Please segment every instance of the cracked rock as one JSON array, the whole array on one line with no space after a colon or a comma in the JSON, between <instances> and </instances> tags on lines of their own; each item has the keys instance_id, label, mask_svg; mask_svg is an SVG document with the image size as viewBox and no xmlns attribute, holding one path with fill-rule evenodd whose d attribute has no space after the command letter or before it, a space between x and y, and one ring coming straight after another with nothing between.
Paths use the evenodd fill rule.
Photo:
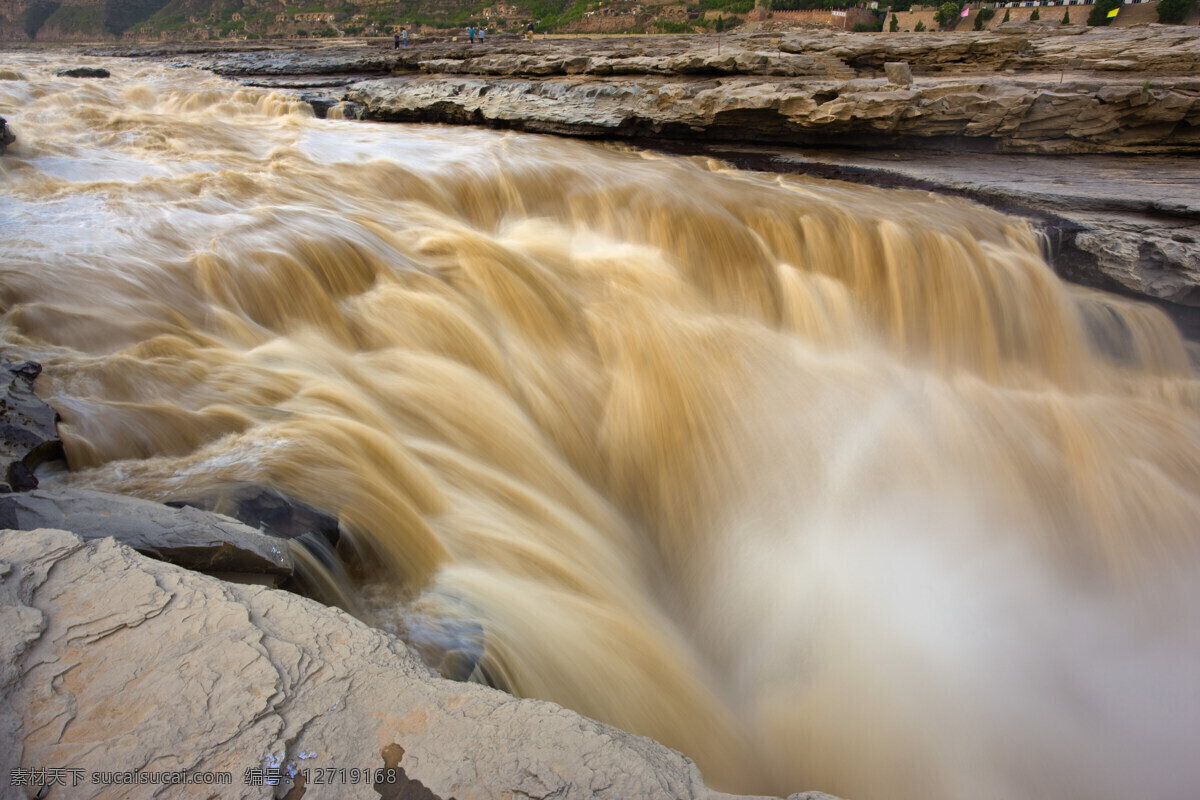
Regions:
<instances>
[{"instance_id":1,"label":"cracked rock","mask_svg":"<svg viewBox=\"0 0 1200 800\"><path fill-rule=\"evenodd\" d=\"M283 591L228 583L143 557L112 539L86 541L64 531L0 532L0 730L11 745L0 749L0 775L6 797L22 797L22 789L9 785L14 771L56 765L91 772L122 770L203 770L229 774L230 782L219 786L129 788L83 783L70 789L70 798L149 797L155 789L175 789L171 796L263 798L264 786L245 784L246 770L308 768L310 777L301 794L308 800L393 797L500 798L545 791L558 798L610 798L614 800L734 800L705 786L695 763L651 740L625 733L546 702L518 699L481 685L449 682L434 675L397 638L368 627L342 612ZM385 768L393 785L313 780L318 769ZM292 789L285 777L276 797Z\"/></svg>"}]
</instances>

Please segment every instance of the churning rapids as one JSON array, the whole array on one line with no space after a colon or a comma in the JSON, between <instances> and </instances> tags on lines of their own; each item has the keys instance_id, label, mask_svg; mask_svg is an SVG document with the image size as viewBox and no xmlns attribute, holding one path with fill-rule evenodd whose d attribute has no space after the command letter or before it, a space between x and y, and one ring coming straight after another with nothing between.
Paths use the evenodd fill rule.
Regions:
<instances>
[{"instance_id":1,"label":"churning rapids","mask_svg":"<svg viewBox=\"0 0 1200 800\"><path fill-rule=\"evenodd\" d=\"M1200 780L1200 387L1173 326L1155 310L1060 283L1025 222L937 196L735 171L702 159L682 160L547 138L476 130L318 120L295 98L157 65L110 62L111 80L58 79L50 56L20 53L0 70L0 109L20 139L0 161L0 287L4 356L41 361L40 391L58 410L71 472L48 480L161 500L231 481L263 482L340 516L360 560L350 601L374 624L398 626L408 614L476 619L488 641L479 673L516 694L544 698L675 747L697 760L710 785L743 792L829 791L854 799L1194 798Z\"/></svg>"}]
</instances>

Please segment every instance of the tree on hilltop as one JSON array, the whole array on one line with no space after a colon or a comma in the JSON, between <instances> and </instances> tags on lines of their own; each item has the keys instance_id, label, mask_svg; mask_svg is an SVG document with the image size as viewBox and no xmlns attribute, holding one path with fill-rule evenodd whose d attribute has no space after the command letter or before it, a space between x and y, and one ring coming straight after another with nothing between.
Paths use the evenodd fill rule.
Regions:
<instances>
[{"instance_id":1,"label":"tree on hilltop","mask_svg":"<svg viewBox=\"0 0 1200 800\"><path fill-rule=\"evenodd\" d=\"M935 21L943 28L947 28L958 19L961 8L956 2L945 2L938 7L935 13Z\"/></svg>"},{"instance_id":2,"label":"tree on hilltop","mask_svg":"<svg viewBox=\"0 0 1200 800\"><path fill-rule=\"evenodd\" d=\"M1157 8L1158 22L1164 24L1183 24L1195 4L1195 0L1160 0Z\"/></svg>"}]
</instances>

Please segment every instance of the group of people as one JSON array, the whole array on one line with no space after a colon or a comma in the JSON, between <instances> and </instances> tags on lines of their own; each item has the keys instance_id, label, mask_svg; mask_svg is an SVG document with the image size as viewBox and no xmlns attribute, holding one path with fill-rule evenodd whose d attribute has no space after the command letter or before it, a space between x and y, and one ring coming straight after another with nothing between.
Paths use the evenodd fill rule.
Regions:
<instances>
[{"instance_id":1,"label":"group of people","mask_svg":"<svg viewBox=\"0 0 1200 800\"><path fill-rule=\"evenodd\" d=\"M477 38L481 45L484 41L486 29L482 27L478 28L470 26L466 30L470 42L474 44ZM400 32L395 34L393 38L394 49L407 48L408 44L408 34L406 26ZM527 27L526 36L531 41L533 40L534 26L531 22Z\"/></svg>"}]
</instances>

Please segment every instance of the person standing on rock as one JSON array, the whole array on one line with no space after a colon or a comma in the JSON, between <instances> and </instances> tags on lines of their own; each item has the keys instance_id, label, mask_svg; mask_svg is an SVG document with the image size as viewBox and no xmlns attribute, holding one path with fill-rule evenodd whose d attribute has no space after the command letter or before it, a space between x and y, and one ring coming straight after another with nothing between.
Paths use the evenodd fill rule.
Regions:
<instances>
[{"instance_id":1,"label":"person standing on rock","mask_svg":"<svg viewBox=\"0 0 1200 800\"><path fill-rule=\"evenodd\" d=\"M485 29L482 27L477 30L479 42L481 45L484 43L484 39Z\"/></svg>"},{"instance_id":2,"label":"person standing on rock","mask_svg":"<svg viewBox=\"0 0 1200 800\"><path fill-rule=\"evenodd\" d=\"M474 44L475 40L475 27L468 27L467 31L469 38L471 44Z\"/></svg>"},{"instance_id":3,"label":"person standing on rock","mask_svg":"<svg viewBox=\"0 0 1200 800\"><path fill-rule=\"evenodd\" d=\"M527 38L529 42L533 42L534 30L534 26L532 22L527 25Z\"/></svg>"},{"instance_id":4,"label":"person standing on rock","mask_svg":"<svg viewBox=\"0 0 1200 800\"><path fill-rule=\"evenodd\" d=\"M403 47L407 49L408 43L408 36L407 29L405 26L401 31Z\"/></svg>"},{"instance_id":5,"label":"person standing on rock","mask_svg":"<svg viewBox=\"0 0 1200 800\"><path fill-rule=\"evenodd\" d=\"M394 49L400 49L400 35L395 33L393 42L394 44Z\"/></svg>"}]
</instances>

